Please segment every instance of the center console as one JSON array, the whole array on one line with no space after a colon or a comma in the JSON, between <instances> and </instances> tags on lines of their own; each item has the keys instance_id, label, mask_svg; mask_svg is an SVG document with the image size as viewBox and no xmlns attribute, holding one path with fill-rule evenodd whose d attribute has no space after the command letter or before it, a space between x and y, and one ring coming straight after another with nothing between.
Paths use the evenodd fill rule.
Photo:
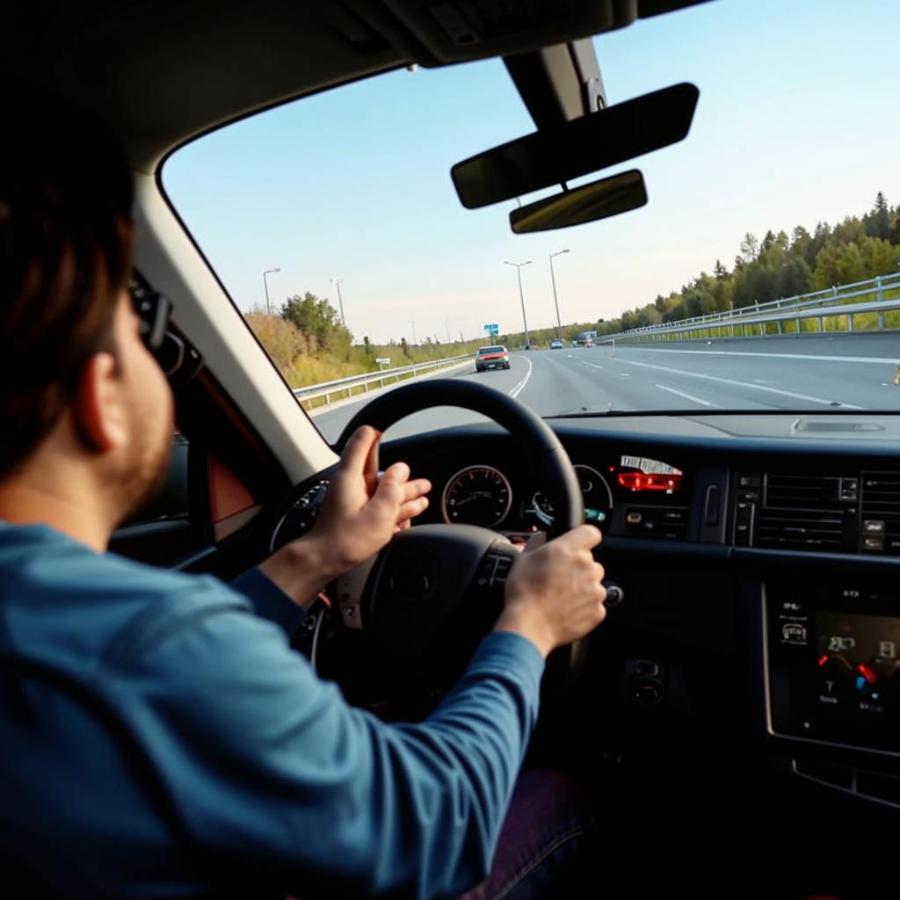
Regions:
<instances>
[{"instance_id":1,"label":"center console","mask_svg":"<svg viewBox=\"0 0 900 900\"><path fill-rule=\"evenodd\" d=\"M768 584L764 596L764 629L768 727L774 736L884 755L900 755L900 591L886 592L880 588L856 584L792 582Z\"/></svg>"}]
</instances>

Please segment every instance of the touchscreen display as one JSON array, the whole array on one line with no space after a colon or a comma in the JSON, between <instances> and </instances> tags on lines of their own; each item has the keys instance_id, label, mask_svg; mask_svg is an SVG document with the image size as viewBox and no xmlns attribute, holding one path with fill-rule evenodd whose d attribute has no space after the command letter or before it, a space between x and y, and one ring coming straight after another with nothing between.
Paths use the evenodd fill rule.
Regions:
<instances>
[{"instance_id":1,"label":"touchscreen display","mask_svg":"<svg viewBox=\"0 0 900 900\"><path fill-rule=\"evenodd\" d=\"M851 711L878 716L885 714L885 703L896 686L895 679L900 660L900 619L879 616L851 614L832 611L819 611L816 616L817 659L816 666L819 671L819 695L817 699L820 705L849 706Z\"/></svg>"},{"instance_id":2,"label":"touchscreen display","mask_svg":"<svg viewBox=\"0 0 900 900\"><path fill-rule=\"evenodd\" d=\"M799 598L795 595L774 599L770 607L770 664L769 671L772 724L776 733L811 738L850 746L900 752L900 617L880 614L881 610L853 612L836 609L835 597ZM860 605L876 598L865 598L855 592L845 600ZM878 606L885 607L884 598L878 598Z\"/></svg>"}]
</instances>

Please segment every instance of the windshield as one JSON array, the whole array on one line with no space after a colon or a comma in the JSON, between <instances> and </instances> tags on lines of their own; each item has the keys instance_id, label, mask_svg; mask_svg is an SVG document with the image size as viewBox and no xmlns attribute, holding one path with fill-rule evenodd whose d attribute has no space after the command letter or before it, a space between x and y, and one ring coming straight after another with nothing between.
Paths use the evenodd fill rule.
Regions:
<instances>
[{"instance_id":1,"label":"windshield","mask_svg":"<svg viewBox=\"0 0 900 900\"><path fill-rule=\"evenodd\" d=\"M648 205L617 217L556 231L514 236L508 221L517 201L466 211L456 197L448 172L457 161L535 130L533 122L500 60L432 70L399 70L299 100L219 130L182 148L165 166L162 179L168 195L257 336L326 438L332 440L372 391L437 373L476 380L511 394L543 416L659 411L900 410L900 180L896 163L900 120L893 112L893 87L900 82L900 58L883 40L900 29L900 6L876 2L842 3L709 3L598 37L593 41L610 105L686 80L701 89L696 115L687 139L616 169L641 168L647 185ZM475 368L486 339L501 340L510 353L505 364ZM441 426L473 417L425 414L407 430Z\"/></svg>"},{"instance_id":2,"label":"windshield","mask_svg":"<svg viewBox=\"0 0 900 900\"><path fill-rule=\"evenodd\" d=\"M504 346L493 346L491 347L484 347L479 349L479 355L489 354L500 353L506 352Z\"/></svg>"}]
</instances>

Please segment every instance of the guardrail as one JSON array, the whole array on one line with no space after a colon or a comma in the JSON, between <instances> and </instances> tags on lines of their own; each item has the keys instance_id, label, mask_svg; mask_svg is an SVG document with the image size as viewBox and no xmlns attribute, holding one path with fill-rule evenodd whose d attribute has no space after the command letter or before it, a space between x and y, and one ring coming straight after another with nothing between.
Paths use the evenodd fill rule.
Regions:
<instances>
[{"instance_id":1,"label":"guardrail","mask_svg":"<svg viewBox=\"0 0 900 900\"><path fill-rule=\"evenodd\" d=\"M757 325L761 336L767 332L766 325L775 324L776 334L784 334L784 322L796 321L799 334L801 320L818 319L818 332L825 332L825 318L837 316L847 316L847 331L854 331L854 316L865 313L876 313L877 330L885 329L885 312L900 309L900 272L789 298L783 298L764 303L651 326L646 326L600 337L600 341L623 340L665 340L668 335L709 336L715 331L715 336L744 337L752 335ZM854 299L872 296L876 299L853 303ZM897 298L888 299L886 295L897 291Z\"/></svg>"},{"instance_id":2,"label":"guardrail","mask_svg":"<svg viewBox=\"0 0 900 900\"><path fill-rule=\"evenodd\" d=\"M396 382L408 377L415 377L424 373L474 359L471 353L430 361L411 364L407 366L370 372L296 389L292 392L306 409L312 409L316 400L324 400L324 405L329 405L335 399L342 399L353 395L354 389L361 388L363 393L369 392L370 385L377 384L381 387L385 387L387 383Z\"/></svg>"}]
</instances>

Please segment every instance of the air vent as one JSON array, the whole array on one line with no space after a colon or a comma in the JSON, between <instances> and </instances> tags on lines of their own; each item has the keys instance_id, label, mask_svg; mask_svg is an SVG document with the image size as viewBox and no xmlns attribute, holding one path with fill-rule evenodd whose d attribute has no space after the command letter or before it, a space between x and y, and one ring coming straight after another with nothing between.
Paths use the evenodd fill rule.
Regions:
<instances>
[{"instance_id":1,"label":"air vent","mask_svg":"<svg viewBox=\"0 0 900 900\"><path fill-rule=\"evenodd\" d=\"M843 542L844 526L844 518L841 513L830 514L818 513L785 512L772 510L762 510L759 516L757 536L757 546L779 549L840 550Z\"/></svg>"},{"instance_id":2,"label":"air vent","mask_svg":"<svg viewBox=\"0 0 900 900\"><path fill-rule=\"evenodd\" d=\"M856 551L856 525L859 478L825 475L794 475L770 474L764 478L764 499L757 516L756 547L833 552Z\"/></svg>"},{"instance_id":3,"label":"air vent","mask_svg":"<svg viewBox=\"0 0 900 900\"><path fill-rule=\"evenodd\" d=\"M868 553L900 554L900 472L867 472L862 474L862 516L860 542L862 551Z\"/></svg>"},{"instance_id":4,"label":"air vent","mask_svg":"<svg viewBox=\"0 0 900 900\"><path fill-rule=\"evenodd\" d=\"M857 499L858 479L832 476L777 475L771 474L766 477L764 506L804 510L839 510L843 508L842 500Z\"/></svg>"}]
</instances>

